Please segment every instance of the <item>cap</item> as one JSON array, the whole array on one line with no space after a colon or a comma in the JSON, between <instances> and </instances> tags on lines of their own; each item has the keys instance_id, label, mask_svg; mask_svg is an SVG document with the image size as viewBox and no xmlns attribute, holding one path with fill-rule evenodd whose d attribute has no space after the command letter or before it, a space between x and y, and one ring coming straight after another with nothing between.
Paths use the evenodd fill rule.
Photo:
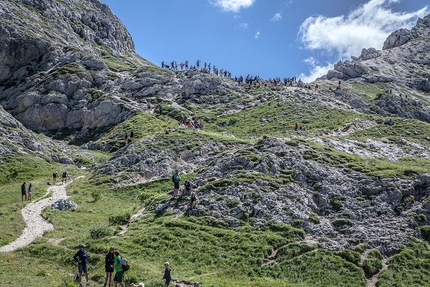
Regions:
<instances>
[{"instance_id":1,"label":"cap","mask_svg":"<svg viewBox=\"0 0 430 287\"><path fill-rule=\"evenodd\" d=\"M80 247L82 247L86 248L86 245L85 244L81 244Z\"/></svg>"}]
</instances>

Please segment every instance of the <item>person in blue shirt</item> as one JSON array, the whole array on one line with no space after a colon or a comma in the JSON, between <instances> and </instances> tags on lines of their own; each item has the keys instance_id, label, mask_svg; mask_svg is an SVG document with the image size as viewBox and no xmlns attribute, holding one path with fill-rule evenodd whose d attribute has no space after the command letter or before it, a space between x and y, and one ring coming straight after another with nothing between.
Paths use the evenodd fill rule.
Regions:
<instances>
[{"instance_id":1,"label":"person in blue shirt","mask_svg":"<svg viewBox=\"0 0 430 287\"><path fill-rule=\"evenodd\" d=\"M90 284L88 281L88 255L86 250L86 246L85 244L81 244L80 246L80 250L73 256L73 259L78 262L79 282L81 287L82 285L81 281L82 277L82 273L84 272L85 273L86 285L89 286Z\"/></svg>"}]
</instances>

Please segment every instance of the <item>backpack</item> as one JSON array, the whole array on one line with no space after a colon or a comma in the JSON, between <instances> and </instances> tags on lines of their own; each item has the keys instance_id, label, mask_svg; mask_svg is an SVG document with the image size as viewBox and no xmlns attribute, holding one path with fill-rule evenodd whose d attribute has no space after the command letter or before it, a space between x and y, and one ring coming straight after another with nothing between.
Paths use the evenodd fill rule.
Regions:
<instances>
[{"instance_id":1,"label":"backpack","mask_svg":"<svg viewBox=\"0 0 430 287\"><path fill-rule=\"evenodd\" d=\"M121 257L120 262L120 263L122 267L123 272L125 272L129 270L130 269L130 265L128 264L126 259L123 257Z\"/></svg>"},{"instance_id":2,"label":"backpack","mask_svg":"<svg viewBox=\"0 0 430 287\"><path fill-rule=\"evenodd\" d=\"M172 177L172 182L177 183L175 182L179 182L178 177L180 176L176 174L175 173Z\"/></svg>"}]
</instances>

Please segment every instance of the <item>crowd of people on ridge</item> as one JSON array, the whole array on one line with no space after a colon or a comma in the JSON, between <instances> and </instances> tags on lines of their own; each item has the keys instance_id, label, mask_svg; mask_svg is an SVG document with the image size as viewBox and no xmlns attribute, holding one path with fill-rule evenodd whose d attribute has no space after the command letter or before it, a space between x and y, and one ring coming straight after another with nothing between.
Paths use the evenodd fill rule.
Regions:
<instances>
[{"instance_id":1,"label":"crowd of people on ridge","mask_svg":"<svg viewBox=\"0 0 430 287\"><path fill-rule=\"evenodd\" d=\"M196 61L195 65L190 65L187 59L186 61L179 64L175 61L171 61L170 65L162 61L161 66L162 68L166 68L175 71L192 70L199 71L203 73L211 74L232 80L239 85L243 85L244 84L249 87L268 87L269 85L272 87L281 86L296 87L308 89L312 89L311 85L303 82L302 80L298 80L295 76L281 79L280 77L270 78L266 80L257 75L252 77L249 73L245 79L241 74L238 78L236 75L233 79L231 73L231 72L225 69L219 69L214 65L210 63L205 62L201 66L201 60ZM313 88L318 89L317 83Z\"/></svg>"}]
</instances>

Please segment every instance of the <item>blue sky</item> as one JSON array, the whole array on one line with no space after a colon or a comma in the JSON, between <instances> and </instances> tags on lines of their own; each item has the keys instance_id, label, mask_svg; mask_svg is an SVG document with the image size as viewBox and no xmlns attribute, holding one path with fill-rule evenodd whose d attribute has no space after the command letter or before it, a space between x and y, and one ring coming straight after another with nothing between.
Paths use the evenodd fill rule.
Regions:
<instances>
[{"instance_id":1,"label":"blue sky","mask_svg":"<svg viewBox=\"0 0 430 287\"><path fill-rule=\"evenodd\" d=\"M113 13L119 17L133 37L137 53L144 58L158 65L163 61L169 63L174 60L179 63L187 60L192 63L199 59L202 63L206 62L231 72L233 76L258 75L266 79L270 77L287 77L296 76L308 81L325 74L340 60L350 59L350 56L359 56L362 49L372 47L381 49L386 37L392 32L400 28L410 28L415 25L417 18L430 14L429 0L369 0L365 1L353 0L100 0L110 7Z\"/></svg>"}]
</instances>

